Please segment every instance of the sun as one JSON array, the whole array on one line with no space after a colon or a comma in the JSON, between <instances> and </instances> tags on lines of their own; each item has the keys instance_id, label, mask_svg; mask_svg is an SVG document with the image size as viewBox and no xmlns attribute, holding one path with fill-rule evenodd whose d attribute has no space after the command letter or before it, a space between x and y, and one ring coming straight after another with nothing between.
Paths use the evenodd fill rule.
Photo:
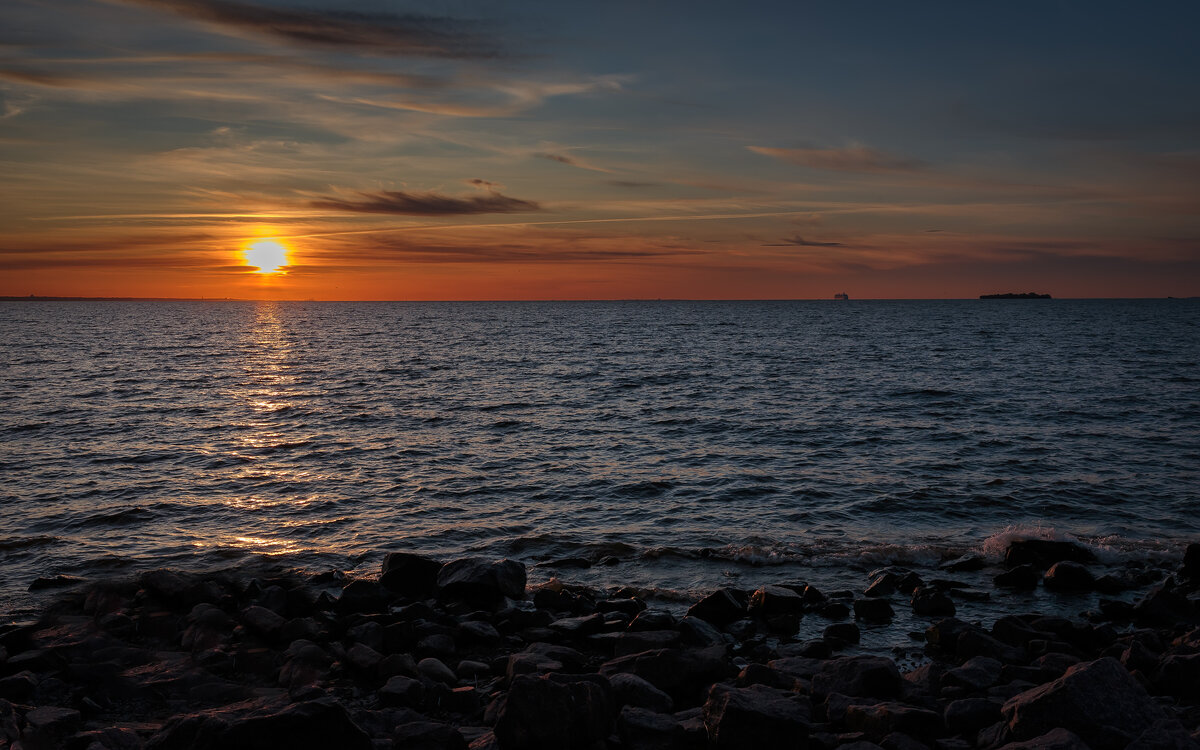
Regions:
<instances>
[{"instance_id":1,"label":"sun","mask_svg":"<svg viewBox=\"0 0 1200 750\"><path fill-rule=\"evenodd\" d=\"M247 265L255 267L258 274L271 274L278 273L281 269L289 264L288 248L279 241L271 239L260 239L247 244L243 252Z\"/></svg>"}]
</instances>

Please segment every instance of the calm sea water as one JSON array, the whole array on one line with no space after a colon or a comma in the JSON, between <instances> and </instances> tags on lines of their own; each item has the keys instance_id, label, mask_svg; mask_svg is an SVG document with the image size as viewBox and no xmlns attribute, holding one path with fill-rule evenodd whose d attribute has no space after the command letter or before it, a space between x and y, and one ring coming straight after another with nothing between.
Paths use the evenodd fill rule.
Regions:
<instances>
[{"instance_id":1,"label":"calm sea water","mask_svg":"<svg viewBox=\"0 0 1200 750\"><path fill-rule=\"evenodd\" d=\"M1012 531L1079 537L1109 555L1174 554L1200 534L1200 305L1192 301L1051 301L881 302L337 303L139 302L3 303L0 307L0 595L10 611L32 603L25 586L35 577L60 573L93 576L165 565L205 569L272 557L291 565L373 571L386 550L517 557L532 566L532 578L641 586L682 598L720 585L796 579L858 590L871 566L892 562L929 567L949 553L995 551ZM582 569L546 563L569 557L598 561L611 555L622 562Z\"/></svg>"}]
</instances>

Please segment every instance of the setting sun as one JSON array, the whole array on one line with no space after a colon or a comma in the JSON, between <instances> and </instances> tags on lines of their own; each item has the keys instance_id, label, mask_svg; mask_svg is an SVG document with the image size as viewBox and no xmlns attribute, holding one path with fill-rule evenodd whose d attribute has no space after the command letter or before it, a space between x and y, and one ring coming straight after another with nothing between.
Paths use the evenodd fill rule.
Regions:
<instances>
[{"instance_id":1,"label":"setting sun","mask_svg":"<svg viewBox=\"0 0 1200 750\"><path fill-rule=\"evenodd\" d=\"M246 248L243 253L247 264L257 268L257 273L264 274L276 273L289 264L288 248L278 241L270 239L265 239L252 242Z\"/></svg>"}]
</instances>

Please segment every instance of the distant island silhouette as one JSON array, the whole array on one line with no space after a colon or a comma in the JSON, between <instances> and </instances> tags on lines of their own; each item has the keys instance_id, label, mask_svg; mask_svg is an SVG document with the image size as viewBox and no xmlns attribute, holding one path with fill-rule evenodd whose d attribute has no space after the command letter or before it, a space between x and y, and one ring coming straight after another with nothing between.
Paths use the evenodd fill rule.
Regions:
<instances>
[{"instance_id":1,"label":"distant island silhouette","mask_svg":"<svg viewBox=\"0 0 1200 750\"><path fill-rule=\"evenodd\" d=\"M1014 293L992 294L980 295L978 299L1052 299L1051 294L1040 294L1031 292L1025 293Z\"/></svg>"}]
</instances>

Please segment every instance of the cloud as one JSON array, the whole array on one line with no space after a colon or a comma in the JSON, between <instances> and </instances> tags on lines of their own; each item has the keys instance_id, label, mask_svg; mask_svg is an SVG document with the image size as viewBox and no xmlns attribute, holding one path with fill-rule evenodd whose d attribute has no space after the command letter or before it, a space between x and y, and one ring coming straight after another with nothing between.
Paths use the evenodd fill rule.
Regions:
<instances>
[{"instance_id":1,"label":"cloud","mask_svg":"<svg viewBox=\"0 0 1200 750\"><path fill-rule=\"evenodd\" d=\"M561 163L572 166L576 166L577 162L573 159L565 155L549 153L535 153L534 156L540 158L558 162Z\"/></svg>"},{"instance_id":2,"label":"cloud","mask_svg":"<svg viewBox=\"0 0 1200 750\"><path fill-rule=\"evenodd\" d=\"M475 179L472 183L489 189L486 194L459 198L432 192L381 191L376 193L359 193L361 200L348 200L326 197L309 203L310 207L360 213L426 216L473 215L482 214L530 212L541 210L541 205L535 202L509 197L491 189L491 183Z\"/></svg>"},{"instance_id":3,"label":"cloud","mask_svg":"<svg viewBox=\"0 0 1200 750\"><path fill-rule=\"evenodd\" d=\"M779 148L748 146L750 151L775 158L795 165L824 170L833 171L876 173L915 172L924 169L926 165L922 161L895 156L864 146L855 146L843 148Z\"/></svg>"},{"instance_id":4,"label":"cloud","mask_svg":"<svg viewBox=\"0 0 1200 750\"><path fill-rule=\"evenodd\" d=\"M500 55L497 43L472 29L475 24L454 19L412 14L372 13L337 10L309 10L275 7L231 0L127 0L133 3L171 11L179 15L216 25L222 31L243 32L272 37L296 45L347 49L388 55L445 58L492 58Z\"/></svg>"},{"instance_id":5,"label":"cloud","mask_svg":"<svg viewBox=\"0 0 1200 750\"><path fill-rule=\"evenodd\" d=\"M776 243L764 244L761 246L768 247L790 247L794 246L805 247L845 247L844 243L836 242L809 241L798 235L789 238L785 238Z\"/></svg>"},{"instance_id":6,"label":"cloud","mask_svg":"<svg viewBox=\"0 0 1200 750\"><path fill-rule=\"evenodd\" d=\"M656 187L661 185L661 183L646 181L622 180L611 180L607 183L616 187L633 188L643 188Z\"/></svg>"}]
</instances>

